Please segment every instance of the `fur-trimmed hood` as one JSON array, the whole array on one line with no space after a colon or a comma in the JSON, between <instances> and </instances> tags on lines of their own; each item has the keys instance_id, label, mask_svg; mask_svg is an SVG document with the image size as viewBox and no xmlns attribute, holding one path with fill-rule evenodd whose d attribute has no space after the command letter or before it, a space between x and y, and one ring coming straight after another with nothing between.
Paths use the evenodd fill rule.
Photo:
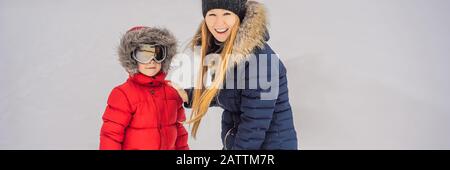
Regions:
<instances>
[{"instance_id":1,"label":"fur-trimmed hood","mask_svg":"<svg viewBox=\"0 0 450 170\"><path fill-rule=\"evenodd\" d=\"M263 49L267 40L269 40L269 36L267 28L268 24L267 14L265 6L261 3L254 1L248 1L246 5L246 14L239 28L233 49L233 54L230 60L229 68L233 67L234 63L238 64L246 60L253 51L257 48ZM200 27L196 33L192 42L195 46L201 44L201 24Z\"/></svg>"},{"instance_id":2,"label":"fur-trimmed hood","mask_svg":"<svg viewBox=\"0 0 450 170\"><path fill-rule=\"evenodd\" d=\"M166 59L162 62L162 72L168 73L172 59L176 55L177 51L177 41L173 34L166 29L162 28L142 27L136 27L128 31L122 38L118 50L119 60L121 64L126 70L131 75L138 73L138 63L132 57L132 52L136 50L139 46L139 44L156 44L165 46L167 49L167 55Z\"/></svg>"}]
</instances>

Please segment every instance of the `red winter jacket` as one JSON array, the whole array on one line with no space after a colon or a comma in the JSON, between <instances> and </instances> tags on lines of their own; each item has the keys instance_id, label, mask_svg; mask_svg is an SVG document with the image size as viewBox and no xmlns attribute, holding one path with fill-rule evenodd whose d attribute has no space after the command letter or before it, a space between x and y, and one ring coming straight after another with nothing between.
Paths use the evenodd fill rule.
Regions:
<instances>
[{"instance_id":1,"label":"red winter jacket","mask_svg":"<svg viewBox=\"0 0 450 170\"><path fill-rule=\"evenodd\" d=\"M153 77L149 77L142 74L136 74L132 76L123 84L113 89L108 100L108 105L103 116L103 125L101 129L100 140L100 150L188 150L188 135L186 130L181 123L186 119L182 103L183 103L176 90L167 84L165 80L166 74L162 72Z\"/></svg>"}]
</instances>

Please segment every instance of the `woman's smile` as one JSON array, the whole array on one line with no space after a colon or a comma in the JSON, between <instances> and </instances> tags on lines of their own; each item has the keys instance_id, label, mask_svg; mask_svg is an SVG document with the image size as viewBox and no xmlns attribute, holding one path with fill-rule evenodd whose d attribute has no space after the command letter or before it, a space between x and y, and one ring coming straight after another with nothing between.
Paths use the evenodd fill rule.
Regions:
<instances>
[{"instance_id":1,"label":"woman's smile","mask_svg":"<svg viewBox=\"0 0 450 170\"><path fill-rule=\"evenodd\" d=\"M226 33L229 29L230 28L224 28L220 29L215 29L216 32L220 34L222 34Z\"/></svg>"}]
</instances>

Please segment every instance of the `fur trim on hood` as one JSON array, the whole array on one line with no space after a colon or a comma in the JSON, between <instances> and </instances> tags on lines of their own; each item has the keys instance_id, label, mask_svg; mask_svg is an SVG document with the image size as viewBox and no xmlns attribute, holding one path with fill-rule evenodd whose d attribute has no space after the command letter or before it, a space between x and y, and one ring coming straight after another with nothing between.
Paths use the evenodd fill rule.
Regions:
<instances>
[{"instance_id":1,"label":"fur trim on hood","mask_svg":"<svg viewBox=\"0 0 450 170\"><path fill-rule=\"evenodd\" d=\"M166 29L155 28L147 27L134 27L138 29L132 29L125 34L122 38L118 50L119 60L121 64L126 70L131 75L138 73L138 63L132 57L132 52L136 50L139 46L139 44L157 44L165 46L167 49L167 55L166 59L162 62L162 72L168 73L172 59L176 55L177 51L177 41L173 34Z\"/></svg>"},{"instance_id":2,"label":"fur trim on hood","mask_svg":"<svg viewBox=\"0 0 450 170\"><path fill-rule=\"evenodd\" d=\"M244 20L242 21L239 29L237 35L233 49L233 54L230 60L229 69L233 67L234 63L239 64L246 60L253 51L257 48L264 49L265 43L269 40L269 36L267 28L268 24L266 10L265 6L261 3L254 1L248 1L246 5L246 14ZM201 44L201 26L200 26L191 44L197 45Z\"/></svg>"}]
</instances>

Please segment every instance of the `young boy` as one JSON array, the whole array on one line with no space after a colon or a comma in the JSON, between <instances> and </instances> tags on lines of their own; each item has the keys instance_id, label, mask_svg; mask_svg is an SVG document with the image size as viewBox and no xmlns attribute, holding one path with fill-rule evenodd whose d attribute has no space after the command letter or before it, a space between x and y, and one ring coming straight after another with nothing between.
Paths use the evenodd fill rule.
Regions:
<instances>
[{"instance_id":1,"label":"young boy","mask_svg":"<svg viewBox=\"0 0 450 170\"><path fill-rule=\"evenodd\" d=\"M106 110L103 116L103 124L100 135L100 150L188 150L188 135L186 130L181 123L185 121L185 114L182 105L183 101L178 94L176 89L172 88L165 79L167 73L172 59L176 53L177 47L176 40L172 34L166 29L161 29L145 27L134 27L125 34L122 39L118 50L120 62L130 75L127 81L121 85L113 89L109 97Z\"/></svg>"}]
</instances>

